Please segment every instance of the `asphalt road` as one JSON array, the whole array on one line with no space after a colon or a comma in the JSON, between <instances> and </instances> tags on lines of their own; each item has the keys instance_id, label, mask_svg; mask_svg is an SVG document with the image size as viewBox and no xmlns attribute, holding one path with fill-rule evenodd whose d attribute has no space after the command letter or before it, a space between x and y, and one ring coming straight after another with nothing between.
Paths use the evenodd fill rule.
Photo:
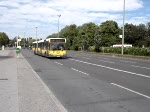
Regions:
<instances>
[{"instance_id":1,"label":"asphalt road","mask_svg":"<svg viewBox=\"0 0 150 112\"><path fill-rule=\"evenodd\" d=\"M116 57L104 56L96 54L85 53L79 52L68 52L68 59L61 59L55 58L51 59L39 56L33 54L31 50L23 50L21 51L24 56L41 78L51 90L68 111L69 112L150 112L150 61L146 60L142 60L122 58Z\"/></svg>"}]
</instances>

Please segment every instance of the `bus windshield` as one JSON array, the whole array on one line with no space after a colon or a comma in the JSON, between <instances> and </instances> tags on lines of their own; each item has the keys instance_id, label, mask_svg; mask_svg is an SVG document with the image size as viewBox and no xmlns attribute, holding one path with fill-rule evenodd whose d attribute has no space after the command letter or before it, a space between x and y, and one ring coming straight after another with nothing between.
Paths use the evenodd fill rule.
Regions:
<instances>
[{"instance_id":1,"label":"bus windshield","mask_svg":"<svg viewBox=\"0 0 150 112\"><path fill-rule=\"evenodd\" d=\"M51 50L65 50L65 45L61 43L57 44L51 44Z\"/></svg>"}]
</instances>

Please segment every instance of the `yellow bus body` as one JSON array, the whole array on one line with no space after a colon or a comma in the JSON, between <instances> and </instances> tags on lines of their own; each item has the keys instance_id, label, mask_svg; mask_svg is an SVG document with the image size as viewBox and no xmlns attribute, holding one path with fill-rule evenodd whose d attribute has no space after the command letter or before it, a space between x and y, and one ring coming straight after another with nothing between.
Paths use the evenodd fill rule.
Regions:
<instances>
[{"instance_id":1,"label":"yellow bus body","mask_svg":"<svg viewBox=\"0 0 150 112\"><path fill-rule=\"evenodd\" d=\"M65 46L66 42L66 39L64 38L51 38L44 40L36 41L32 43L32 52L35 54L48 57L66 57L67 55L67 51L64 46ZM58 48L57 49L53 49L51 48L55 46L63 48L63 49ZM38 45L38 49L37 47Z\"/></svg>"}]
</instances>

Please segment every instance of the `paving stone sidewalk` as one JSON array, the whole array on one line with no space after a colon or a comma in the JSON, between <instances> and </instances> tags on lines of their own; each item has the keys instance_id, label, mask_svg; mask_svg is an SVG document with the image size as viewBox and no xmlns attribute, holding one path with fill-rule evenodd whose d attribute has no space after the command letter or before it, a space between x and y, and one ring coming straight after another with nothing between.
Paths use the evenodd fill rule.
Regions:
<instances>
[{"instance_id":1,"label":"paving stone sidewalk","mask_svg":"<svg viewBox=\"0 0 150 112\"><path fill-rule=\"evenodd\" d=\"M6 50L2 51L1 49L0 54L0 112L67 112L67 111L58 100L51 91L43 82L30 65L22 55L21 54L19 58L18 59L15 53L15 50Z\"/></svg>"}]
</instances>

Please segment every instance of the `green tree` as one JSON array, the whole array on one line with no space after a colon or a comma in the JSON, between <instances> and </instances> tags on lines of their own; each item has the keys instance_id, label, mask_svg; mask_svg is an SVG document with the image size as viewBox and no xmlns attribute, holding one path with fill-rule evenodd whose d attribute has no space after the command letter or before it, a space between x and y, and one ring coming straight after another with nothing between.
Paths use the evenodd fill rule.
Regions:
<instances>
[{"instance_id":1,"label":"green tree","mask_svg":"<svg viewBox=\"0 0 150 112\"><path fill-rule=\"evenodd\" d=\"M137 36L138 32L137 34L138 29L137 31L137 26L132 24L127 24L129 23L125 24L125 38L124 39L126 44L130 44L135 45L135 40L139 39L138 38Z\"/></svg>"},{"instance_id":2,"label":"green tree","mask_svg":"<svg viewBox=\"0 0 150 112\"><path fill-rule=\"evenodd\" d=\"M148 22L147 25L147 35L150 36L150 22Z\"/></svg>"},{"instance_id":3,"label":"green tree","mask_svg":"<svg viewBox=\"0 0 150 112\"><path fill-rule=\"evenodd\" d=\"M74 49L78 50L78 48L83 48L81 49L87 50L90 48L95 48L95 51L99 51L100 50L99 48L103 46L104 47L109 47L113 45L114 44L121 44L122 40L122 39L119 38L119 35L122 35L122 29L119 28L117 22L110 20L107 21L100 24L102 25L99 26L94 23L91 22L83 24L82 26L77 26L74 24L67 26L62 29L59 34L59 37L63 38L67 38L67 45L68 49ZM146 24L148 25L142 24L137 25L129 24L125 24L125 44L131 44L134 46L136 46L140 47L143 45L144 45L149 48L150 44L150 22ZM48 36L47 38L56 38L58 37L58 33L54 33L54 34Z\"/></svg>"},{"instance_id":4,"label":"green tree","mask_svg":"<svg viewBox=\"0 0 150 112\"><path fill-rule=\"evenodd\" d=\"M58 37L58 33L54 33L51 35L47 36L47 38L57 38Z\"/></svg>"},{"instance_id":5,"label":"green tree","mask_svg":"<svg viewBox=\"0 0 150 112\"><path fill-rule=\"evenodd\" d=\"M0 46L9 44L9 39L6 33L2 32L0 32Z\"/></svg>"},{"instance_id":6,"label":"green tree","mask_svg":"<svg viewBox=\"0 0 150 112\"><path fill-rule=\"evenodd\" d=\"M96 26L95 25L96 30L95 28L94 42L95 49L93 49L97 52L101 51L100 50L101 45L102 47L102 41L101 43L102 37L102 33L100 31L100 27Z\"/></svg>"},{"instance_id":7,"label":"green tree","mask_svg":"<svg viewBox=\"0 0 150 112\"><path fill-rule=\"evenodd\" d=\"M136 46L141 47L144 45L145 46L146 46L145 39L147 36L147 29L145 24L139 24L137 27L138 32L137 36L138 38L135 43Z\"/></svg>"},{"instance_id":8,"label":"green tree","mask_svg":"<svg viewBox=\"0 0 150 112\"><path fill-rule=\"evenodd\" d=\"M73 25L67 26L61 30L60 35L60 37L65 38L67 38L67 46L69 49L72 48L76 47L77 43L78 27L77 29L77 26L75 24L71 24Z\"/></svg>"},{"instance_id":9,"label":"green tree","mask_svg":"<svg viewBox=\"0 0 150 112\"><path fill-rule=\"evenodd\" d=\"M142 45L143 45L147 46L146 45L145 39L147 38L147 32L148 34L146 25L142 24L136 25L138 26L131 24L125 24L125 43L130 44L131 44L136 47L142 47Z\"/></svg>"},{"instance_id":10,"label":"green tree","mask_svg":"<svg viewBox=\"0 0 150 112\"><path fill-rule=\"evenodd\" d=\"M150 47L150 22L148 22L147 25L147 35L145 39L145 41L146 47Z\"/></svg>"},{"instance_id":11,"label":"green tree","mask_svg":"<svg viewBox=\"0 0 150 112\"><path fill-rule=\"evenodd\" d=\"M79 30L78 37L79 38L78 41L80 38L80 43L82 43L82 46L84 50L89 50L87 49L91 46L95 46L95 40L98 34L97 35L98 31L97 33L98 26L94 23L90 22L91 23L86 23L81 26Z\"/></svg>"},{"instance_id":12,"label":"green tree","mask_svg":"<svg viewBox=\"0 0 150 112\"><path fill-rule=\"evenodd\" d=\"M100 30L102 38L101 40L102 42L102 46L109 47L113 45L113 44L117 44L116 43L117 38L119 38L120 28L119 28L117 23L114 21L110 21L112 20L104 22L100 25Z\"/></svg>"}]
</instances>

